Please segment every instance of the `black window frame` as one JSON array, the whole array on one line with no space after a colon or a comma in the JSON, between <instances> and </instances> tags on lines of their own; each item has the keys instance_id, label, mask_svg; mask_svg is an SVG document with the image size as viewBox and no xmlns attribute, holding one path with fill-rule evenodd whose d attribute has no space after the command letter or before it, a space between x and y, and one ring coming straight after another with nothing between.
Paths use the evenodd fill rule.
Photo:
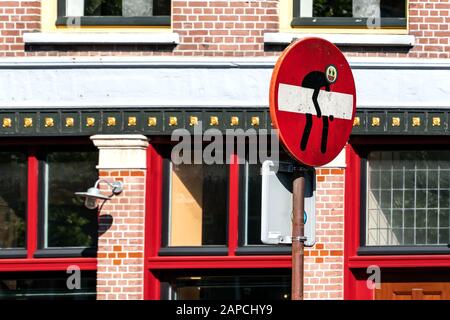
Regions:
<instances>
[{"instance_id":1,"label":"black window frame","mask_svg":"<svg viewBox=\"0 0 450 320\"><path fill-rule=\"evenodd\" d=\"M170 206L169 204L171 197L170 183L171 175L171 161L170 157L173 144L168 144L162 148L163 158L163 172L162 217L161 239L160 248L158 252L158 256L227 256L229 249L228 229L229 227L229 193L230 167L225 161L223 165L227 166L226 174L227 184L227 192L226 197L227 201L226 214L226 224L224 228L226 231L225 245L186 246L168 246L170 210Z\"/></svg>"},{"instance_id":2,"label":"black window frame","mask_svg":"<svg viewBox=\"0 0 450 320\"><path fill-rule=\"evenodd\" d=\"M146 17L142 16L131 17L109 16L87 16L77 17L81 26L160 26L162 27L171 26L171 16L169 15L167 16L150 16ZM57 15L56 26L66 26L73 23L74 17L66 16L66 0L57 0Z\"/></svg>"},{"instance_id":3,"label":"black window frame","mask_svg":"<svg viewBox=\"0 0 450 320\"><path fill-rule=\"evenodd\" d=\"M337 27L341 28L350 27L367 28L367 24L368 18L339 17L301 17L300 6L300 0L293 0L293 18L291 22L291 27ZM380 28L395 28L406 29L407 25L407 17L408 13L406 9L404 18L380 18Z\"/></svg>"},{"instance_id":4,"label":"black window frame","mask_svg":"<svg viewBox=\"0 0 450 320\"><path fill-rule=\"evenodd\" d=\"M54 146L37 151L39 171L38 172L38 210L37 233L37 247L34 254L34 258L54 258L63 257L67 258L86 257L96 257L97 253L97 247L93 246L89 247L52 247L44 248L45 231L45 193L46 157L48 153L55 152L81 152L90 151L98 153L98 149L91 145L77 145L72 147L60 146ZM96 217L98 216L96 211L92 209L92 215ZM92 186L86 186L87 188Z\"/></svg>"},{"instance_id":5,"label":"black window frame","mask_svg":"<svg viewBox=\"0 0 450 320\"><path fill-rule=\"evenodd\" d=\"M359 210L360 218L360 237L359 246L357 250L357 255L361 256L376 255L423 255L450 254L450 243L447 245L433 245L403 246L366 246L366 223L367 205L366 201L368 176L367 175L367 166L369 153L375 151L404 151L425 150L431 151L439 149L442 149L443 145L438 144L420 145L416 144L406 145L397 145L381 145L357 148L361 158L360 165L360 206Z\"/></svg>"}]
</instances>

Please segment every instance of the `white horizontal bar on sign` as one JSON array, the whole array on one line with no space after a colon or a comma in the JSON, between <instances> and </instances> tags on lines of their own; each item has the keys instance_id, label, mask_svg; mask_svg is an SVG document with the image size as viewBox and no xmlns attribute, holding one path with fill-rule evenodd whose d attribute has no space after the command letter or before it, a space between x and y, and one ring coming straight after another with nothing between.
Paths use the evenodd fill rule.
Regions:
<instances>
[{"instance_id":1,"label":"white horizontal bar on sign","mask_svg":"<svg viewBox=\"0 0 450 320\"><path fill-rule=\"evenodd\" d=\"M278 93L278 109L282 111L306 114L310 114L317 115L317 113L312 100L314 89L280 83ZM351 120L353 112L353 95L334 92L329 92L321 89L317 99L322 115L342 119Z\"/></svg>"}]
</instances>

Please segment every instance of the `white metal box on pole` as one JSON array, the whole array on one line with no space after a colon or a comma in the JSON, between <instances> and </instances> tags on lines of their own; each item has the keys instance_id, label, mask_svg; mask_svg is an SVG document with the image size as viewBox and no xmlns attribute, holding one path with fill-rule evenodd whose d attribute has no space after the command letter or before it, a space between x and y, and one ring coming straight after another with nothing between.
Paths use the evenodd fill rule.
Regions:
<instances>
[{"instance_id":1,"label":"white metal box on pole","mask_svg":"<svg viewBox=\"0 0 450 320\"><path fill-rule=\"evenodd\" d=\"M293 169L295 164L284 162L276 163L270 160L263 161L261 172L262 178L261 217L261 241L266 244L291 244L292 224L292 208L293 204L292 193L292 183L294 175ZM315 230L316 226L315 207L315 177L314 170L305 171L306 188L305 193L305 211L304 215L305 219L305 233L306 239L305 246L313 246L315 243Z\"/></svg>"}]
</instances>

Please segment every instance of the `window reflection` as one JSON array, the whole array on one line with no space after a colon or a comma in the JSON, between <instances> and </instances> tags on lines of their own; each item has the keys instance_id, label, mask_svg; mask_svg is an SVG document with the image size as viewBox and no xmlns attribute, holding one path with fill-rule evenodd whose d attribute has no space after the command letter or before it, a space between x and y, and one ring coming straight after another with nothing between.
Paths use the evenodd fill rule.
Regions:
<instances>
[{"instance_id":1,"label":"window reflection","mask_svg":"<svg viewBox=\"0 0 450 320\"><path fill-rule=\"evenodd\" d=\"M228 182L227 173L227 164L202 165L198 164L184 164L178 165L170 164L170 202L169 225L169 246L189 246L222 245L226 245L227 215Z\"/></svg>"},{"instance_id":2,"label":"window reflection","mask_svg":"<svg viewBox=\"0 0 450 320\"><path fill-rule=\"evenodd\" d=\"M210 275L195 274L187 276L178 276L172 279L167 283L169 288L169 298L177 300L289 300L291 288L291 277L289 273L280 271L276 274L269 271L264 272L252 270L252 274L242 274L228 275L224 273L220 274Z\"/></svg>"},{"instance_id":3,"label":"window reflection","mask_svg":"<svg viewBox=\"0 0 450 320\"><path fill-rule=\"evenodd\" d=\"M1 179L0 190L0 248L25 248L26 217L27 207L27 159L25 154L16 152L0 152L0 175Z\"/></svg>"},{"instance_id":4,"label":"window reflection","mask_svg":"<svg viewBox=\"0 0 450 320\"><path fill-rule=\"evenodd\" d=\"M45 169L45 179L44 205L42 206L44 211L44 247L92 247L97 245L97 212L86 208L81 198L75 196L74 193L81 190L85 190L89 187L93 186L98 177L96 166L98 159L98 153L88 151L84 152L51 152L47 154Z\"/></svg>"}]
</instances>

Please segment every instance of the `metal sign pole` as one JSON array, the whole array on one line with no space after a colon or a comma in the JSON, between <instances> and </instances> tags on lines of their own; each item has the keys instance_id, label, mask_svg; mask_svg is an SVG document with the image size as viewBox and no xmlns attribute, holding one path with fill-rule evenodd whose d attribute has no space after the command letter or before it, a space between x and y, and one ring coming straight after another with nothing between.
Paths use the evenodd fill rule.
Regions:
<instances>
[{"instance_id":1,"label":"metal sign pole","mask_svg":"<svg viewBox=\"0 0 450 320\"><path fill-rule=\"evenodd\" d=\"M305 186L305 175L303 171L295 172L295 176L293 182L293 210L292 233L292 285L291 300L303 300L304 286L304 244L306 240L304 233L304 208Z\"/></svg>"}]
</instances>

